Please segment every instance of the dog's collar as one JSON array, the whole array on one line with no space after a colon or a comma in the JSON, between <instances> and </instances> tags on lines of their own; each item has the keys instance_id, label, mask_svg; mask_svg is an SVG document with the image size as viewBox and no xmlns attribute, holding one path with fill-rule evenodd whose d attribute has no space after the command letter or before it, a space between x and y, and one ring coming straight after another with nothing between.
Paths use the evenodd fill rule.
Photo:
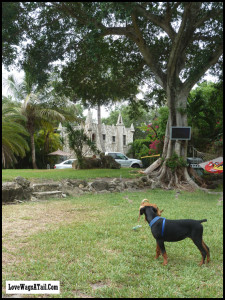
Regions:
<instances>
[{"instance_id":1,"label":"dog's collar","mask_svg":"<svg viewBox=\"0 0 225 300\"><path fill-rule=\"evenodd\" d=\"M152 220L149 224L150 227L152 227L155 222L159 219L163 217L156 216L158 217L156 217L153 219Z\"/></svg>"},{"instance_id":2,"label":"dog's collar","mask_svg":"<svg viewBox=\"0 0 225 300\"><path fill-rule=\"evenodd\" d=\"M154 218L149 224L150 227L152 227L154 223L160 219L163 219L162 230L161 234L163 238L165 223L165 218L157 216L157 217Z\"/></svg>"}]
</instances>

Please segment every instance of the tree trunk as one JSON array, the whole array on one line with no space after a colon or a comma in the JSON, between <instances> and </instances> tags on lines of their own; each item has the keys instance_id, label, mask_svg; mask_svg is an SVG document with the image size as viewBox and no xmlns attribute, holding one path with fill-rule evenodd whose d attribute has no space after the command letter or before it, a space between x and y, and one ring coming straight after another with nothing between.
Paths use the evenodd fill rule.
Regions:
<instances>
[{"instance_id":1,"label":"tree trunk","mask_svg":"<svg viewBox=\"0 0 225 300\"><path fill-rule=\"evenodd\" d=\"M98 126L98 131L100 144L101 148L100 150L103 152L105 152L105 146L103 141L102 130L101 114L101 107L102 106L98 105L97 110Z\"/></svg>"},{"instance_id":2,"label":"tree trunk","mask_svg":"<svg viewBox=\"0 0 225 300\"><path fill-rule=\"evenodd\" d=\"M33 169L38 169L36 164L35 149L34 134L32 133L30 133L31 141L31 145L32 157L32 161Z\"/></svg>"},{"instance_id":3,"label":"tree trunk","mask_svg":"<svg viewBox=\"0 0 225 300\"><path fill-rule=\"evenodd\" d=\"M169 115L166 129L162 159L161 158L156 161L155 164L162 162L157 170L158 171L151 171L151 166L146 169L144 173L154 176L157 180L160 185L164 188L183 188L184 183L190 185L196 189L198 186L190 177L187 171L186 163L187 159L187 149L188 141L184 140L170 140L170 130L171 126L181 126L179 127L187 126L187 114L186 110L187 100L187 96L186 94L171 92L171 89L167 94L167 98L169 110ZM172 161L173 167L169 166ZM178 157L175 159L176 155Z\"/></svg>"}]
</instances>

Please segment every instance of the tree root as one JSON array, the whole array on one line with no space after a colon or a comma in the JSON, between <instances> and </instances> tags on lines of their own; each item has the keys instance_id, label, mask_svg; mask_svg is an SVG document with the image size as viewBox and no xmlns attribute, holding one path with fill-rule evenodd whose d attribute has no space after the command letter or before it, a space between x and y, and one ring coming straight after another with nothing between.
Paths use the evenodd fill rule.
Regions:
<instances>
[{"instance_id":1,"label":"tree root","mask_svg":"<svg viewBox=\"0 0 225 300\"><path fill-rule=\"evenodd\" d=\"M188 173L195 178L195 180L199 183L202 188L206 188L207 186L203 179L202 179L192 167L188 167Z\"/></svg>"},{"instance_id":2,"label":"tree root","mask_svg":"<svg viewBox=\"0 0 225 300\"><path fill-rule=\"evenodd\" d=\"M151 172L148 176L156 181L156 185L161 187L161 188L169 190L174 189L184 190L193 191L200 188L192 179L189 175L187 171L187 168L181 167L183 168L177 168L174 172L164 163L160 168Z\"/></svg>"},{"instance_id":3,"label":"tree root","mask_svg":"<svg viewBox=\"0 0 225 300\"><path fill-rule=\"evenodd\" d=\"M138 172L145 175L155 180L157 185L164 189L175 189L193 191L197 189L204 190L202 191L208 192L207 185L201 177L197 174L193 168L189 167L188 168L184 167L177 168L174 172L167 165L166 167L165 161L162 165L162 159L160 158L151 165L145 170ZM189 176L192 175L195 181Z\"/></svg>"},{"instance_id":4,"label":"tree root","mask_svg":"<svg viewBox=\"0 0 225 300\"><path fill-rule=\"evenodd\" d=\"M160 158L158 159L145 170L144 171L140 171L139 173L147 175L151 174L151 173L161 165L162 159Z\"/></svg>"}]
</instances>

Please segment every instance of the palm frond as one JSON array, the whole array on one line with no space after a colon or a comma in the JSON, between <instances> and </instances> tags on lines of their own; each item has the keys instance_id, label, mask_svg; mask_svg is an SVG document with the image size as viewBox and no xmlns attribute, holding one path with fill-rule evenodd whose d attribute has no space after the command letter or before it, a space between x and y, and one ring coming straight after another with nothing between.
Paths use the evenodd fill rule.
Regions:
<instances>
[{"instance_id":1,"label":"palm frond","mask_svg":"<svg viewBox=\"0 0 225 300\"><path fill-rule=\"evenodd\" d=\"M24 116L20 115L18 109L14 108L3 98L2 109L2 162L4 167L16 162L17 161L15 155L19 156L24 157L29 148L28 144L24 137L30 135L21 123L26 120Z\"/></svg>"}]
</instances>

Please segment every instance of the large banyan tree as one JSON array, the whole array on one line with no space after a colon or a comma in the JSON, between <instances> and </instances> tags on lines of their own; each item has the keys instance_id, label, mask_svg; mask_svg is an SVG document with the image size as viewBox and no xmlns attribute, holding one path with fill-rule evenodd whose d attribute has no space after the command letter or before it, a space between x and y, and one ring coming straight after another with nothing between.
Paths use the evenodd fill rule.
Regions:
<instances>
[{"instance_id":1,"label":"large banyan tree","mask_svg":"<svg viewBox=\"0 0 225 300\"><path fill-rule=\"evenodd\" d=\"M98 65L102 66L102 60L106 59L103 66L111 65L108 70L112 79L115 72L117 76L126 73L126 78L130 77L128 84L132 84L132 78L137 79L154 80L155 84L165 91L169 114L165 136L162 158L157 162L159 166L155 174L162 185L179 186L184 182L195 185L188 174L185 164L187 153L187 141L169 139L170 126L187 126L187 97L193 86L205 75L208 70L218 71L222 59L223 47L223 2L217 2L23 2L3 3L3 48L4 62L9 65L14 59L18 50L14 45L20 45L23 56L20 62L24 69L29 72L40 83L46 79L49 71L55 61L64 61L61 67L62 87L66 92L71 91L76 95L77 79L82 73L82 64L84 60L88 66L98 78ZM144 170L147 175L152 168ZM123 85L125 81L121 78L120 84ZM110 65L110 56L114 63ZM97 85L102 83L97 81Z\"/></svg>"}]
</instances>

